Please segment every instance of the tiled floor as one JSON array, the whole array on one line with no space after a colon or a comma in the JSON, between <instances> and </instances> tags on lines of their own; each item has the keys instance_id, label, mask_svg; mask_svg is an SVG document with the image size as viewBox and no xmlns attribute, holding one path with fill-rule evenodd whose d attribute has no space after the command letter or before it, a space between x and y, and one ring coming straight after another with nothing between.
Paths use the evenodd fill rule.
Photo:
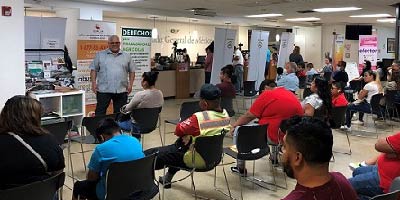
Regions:
<instances>
[{"instance_id":1,"label":"tiled floor","mask_svg":"<svg viewBox=\"0 0 400 200\"><path fill-rule=\"evenodd\" d=\"M377 138L370 138L350 136L352 155L348 155L339 153L334 153L335 161L330 163L330 170L342 172L347 178L352 174L348 167L349 162L365 160L378 153L374 149L374 144ZM267 199L271 200L280 199L287 195L293 188L295 184L294 180L287 178L288 189L284 189L278 188L278 191L267 190L252 184L247 181L243 181L243 193L245 199ZM200 195L215 199L230 199L213 190L214 176L214 170L206 173L195 173L195 177L196 189ZM190 179L174 184L171 189L165 190L165 199L175 200L176 199L188 199L193 198L190 185ZM181 103L189 100L166 100L161 115L162 122L166 119L173 119L178 116L179 108ZM334 130L334 151L339 151L343 152L348 151L348 146L346 136L343 132ZM268 180L272 180L269 163L266 158L256 161L256 175L260 176ZM240 197L239 178L230 172L230 166L225 167L229 184L234 196L239 199ZM144 148L145 149L161 145L158 129L145 137ZM74 171L78 178L85 179L85 174L83 168L82 158L79 153L72 156L74 167ZM400 130L399 123L395 122L390 122L394 125L394 131L388 124L379 124L378 128L379 137L384 137ZM217 186L226 190L226 187L222 172L222 167L217 167ZM172 133L166 134L166 144L171 144L177 139ZM284 185L283 173L278 168L277 179L278 184ZM71 199L71 190L64 186L63 199ZM232 145L232 138L226 137L223 145L228 146ZM65 185L72 188L72 178L67 178ZM370 117L368 121L369 130L373 132L376 131L372 127L372 121ZM174 126L167 124L166 131L174 131ZM252 173L252 163L247 163L248 172ZM175 178L183 177L186 172L178 172ZM362 126L353 126L353 130L360 130L366 128ZM77 144L73 144L72 149L77 151L80 147ZM224 156L225 163L232 161L228 156ZM86 145L84 149L93 149L94 145ZM85 154L87 162L90 158L91 152ZM156 172L156 177L163 174L162 170ZM164 124L162 123L161 131L163 132L164 128ZM243 105L241 100L239 100L239 106ZM67 173L69 174L69 168L66 168ZM65 150L65 157L67 155Z\"/></svg>"}]
</instances>

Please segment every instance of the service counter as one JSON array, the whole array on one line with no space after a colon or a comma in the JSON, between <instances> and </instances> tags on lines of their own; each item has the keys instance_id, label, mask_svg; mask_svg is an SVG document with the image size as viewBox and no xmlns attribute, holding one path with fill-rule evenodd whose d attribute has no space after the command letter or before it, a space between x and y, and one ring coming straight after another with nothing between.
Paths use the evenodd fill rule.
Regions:
<instances>
[{"instance_id":1,"label":"service counter","mask_svg":"<svg viewBox=\"0 0 400 200\"><path fill-rule=\"evenodd\" d=\"M176 70L162 70L164 71L159 71L159 74L158 79L156 83L156 88L161 90L165 98L166 97L175 97L176 95ZM204 84L205 80L204 68L190 68L189 71L190 76L189 80L190 80L188 84L189 84L190 92L192 94L199 90L200 90L201 86Z\"/></svg>"}]
</instances>

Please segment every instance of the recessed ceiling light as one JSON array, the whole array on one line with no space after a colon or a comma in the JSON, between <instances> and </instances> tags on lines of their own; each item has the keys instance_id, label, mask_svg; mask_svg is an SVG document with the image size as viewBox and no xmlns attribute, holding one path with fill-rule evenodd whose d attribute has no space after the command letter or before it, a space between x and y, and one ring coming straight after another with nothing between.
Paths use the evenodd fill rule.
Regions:
<instances>
[{"instance_id":1,"label":"recessed ceiling light","mask_svg":"<svg viewBox=\"0 0 400 200\"><path fill-rule=\"evenodd\" d=\"M138 1L142 1L140 0L102 0L108 2L124 3L133 2Z\"/></svg>"},{"instance_id":2,"label":"recessed ceiling light","mask_svg":"<svg viewBox=\"0 0 400 200\"><path fill-rule=\"evenodd\" d=\"M281 14L277 14L272 13L268 14L263 14L251 15L245 16L251 18L255 18L270 17L275 17L284 16Z\"/></svg>"},{"instance_id":3,"label":"recessed ceiling light","mask_svg":"<svg viewBox=\"0 0 400 200\"><path fill-rule=\"evenodd\" d=\"M389 14L369 14L365 15L353 15L349 17L356 18L374 18L387 17L391 17L391 15Z\"/></svg>"},{"instance_id":4,"label":"recessed ceiling light","mask_svg":"<svg viewBox=\"0 0 400 200\"><path fill-rule=\"evenodd\" d=\"M296 18L286 19L286 21L298 22L305 21L319 21L320 19L321 18L311 17L308 17L304 18Z\"/></svg>"},{"instance_id":5,"label":"recessed ceiling light","mask_svg":"<svg viewBox=\"0 0 400 200\"><path fill-rule=\"evenodd\" d=\"M387 23L395 23L396 22L396 18L385 18L383 19L377 19L378 22Z\"/></svg>"},{"instance_id":6,"label":"recessed ceiling light","mask_svg":"<svg viewBox=\"0 0 400 200\"><path fill-rule=\"evenodd\" d=\"M321 13L330 12L338 12L351 11L360 10L363 8L353 7L339 7L337 8L323 8L313 9L313 11L318 12L323 12Z\"/></svg>"}]
</instances>

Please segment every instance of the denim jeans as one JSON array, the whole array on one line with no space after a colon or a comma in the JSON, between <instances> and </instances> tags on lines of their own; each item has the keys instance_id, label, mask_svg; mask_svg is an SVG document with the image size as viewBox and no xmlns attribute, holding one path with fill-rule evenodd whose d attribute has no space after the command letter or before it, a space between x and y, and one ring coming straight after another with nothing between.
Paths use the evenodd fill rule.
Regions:
<instances>
[{"instance_id":1,"label":"denim jeans","mask_svg":"<svg viewBox=\"0 0 400 200\"><path fill-rule=\"evenodd\" d=\"M383 192L379 185L380 185L379 177L377 167L377 165L372 165L363 167L356 168L353 172L353 177L348 180L360 198L361 200L365 200L370 199L370 198L380 194L383 194Z\"/></svg>"},{"instance_id":2,"label":"denim jeans","mask_svg":"<svg viewBox=\"0 0 400 200\"><path fill-rule=\"evenodd\" d=\"M140 141L140 126L136 123L132 123L132 121L130 120L125 120L127 121L118 122L119 125L122 130L126 131L130 131L131 135L139 139Z\"/></svg>"},{"instance_id":3,"label":"denim jeans","mask_svg":"<svg viewBox=\"0 0 400 200\"><path fill-rule=\"evenodd\" d=\"M370 104L365 101L362 102L358 104L349 104L349 105L346 112L346 126L349 127L351 126L351 119L353 115L355 112L359 112L359 120L362 121L363 121L364 112L365 113L371 113L371 108Z\"/></svg>"}]
</instances>

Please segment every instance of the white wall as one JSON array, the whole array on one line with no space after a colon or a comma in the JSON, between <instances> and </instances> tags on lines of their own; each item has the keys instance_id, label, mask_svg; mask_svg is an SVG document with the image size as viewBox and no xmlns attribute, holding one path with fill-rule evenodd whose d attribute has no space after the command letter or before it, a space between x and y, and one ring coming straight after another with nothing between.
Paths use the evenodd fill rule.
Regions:
<instances>
[{"instance_id":1,"label":"white wall","mask_svg":"<svg viewBox=\"0 0 400 200\"><path fill-rule=\"evenodd\" d=\"M2 108L7 99L15 95L21 95L25 93L25 84L24 53L24 0L0 0L0 6L12 6L12 17L6 17L0 16L0 22L2 29L1 33L0 42L3 48L0 48L0 85L2 86L0 98L0 108Z\"/></svg>"},{"instance_id":2,"label":"white wall","mask_svg":"<svg viewBox=\"0 0 400 200\"><path fill-rule=\"evenodd\" d=\"M391 27L381 27L375 26L378 37L378 50L379 48L378 55L378 59L388 58L393 59L395 58L395 53L387 53L387 38L395 38L395 26Z\"/></svg>"},{"instance_id":3,"label":"white wall","mask_svg":"<svg viewBox=\"0 0 400 200\"><path fill-rule=\"evenodd\" d=\"M318 68L322 56L321 51L322 48L321 43L321 29L320 25L315 27L299 27L294 29L293 32L295 35L295 44L296 46L300 46L302 56L304 61L313 63L316 68Z\"/></svg>"}]
</instances>

